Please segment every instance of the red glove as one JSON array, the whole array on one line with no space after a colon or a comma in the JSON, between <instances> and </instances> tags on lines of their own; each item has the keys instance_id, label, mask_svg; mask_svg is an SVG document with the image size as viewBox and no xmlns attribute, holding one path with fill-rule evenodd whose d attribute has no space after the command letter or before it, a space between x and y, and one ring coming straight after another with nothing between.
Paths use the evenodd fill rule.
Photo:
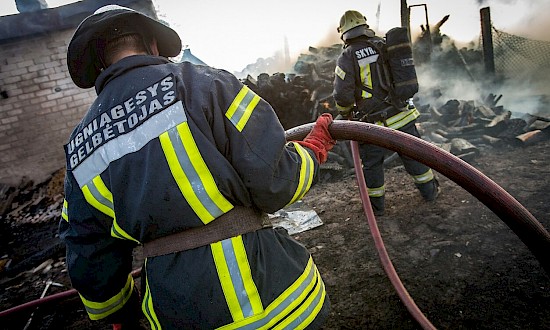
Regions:
<instances>
[{"instance_id":1,"label":"red glove","mask_svg":"<svg viewBox=\"0 0 550 330\"><path fill-rule=\"evenodd\" d=\"M328 153L334 146L336 142L329 133L328 128L333 121L332 115L329 113L324 113L317 119L313 128L303 141L294 141L303 146L308 148L313 151L319 163L322 164L326 162Z\"/></svg>"}]
</instances>

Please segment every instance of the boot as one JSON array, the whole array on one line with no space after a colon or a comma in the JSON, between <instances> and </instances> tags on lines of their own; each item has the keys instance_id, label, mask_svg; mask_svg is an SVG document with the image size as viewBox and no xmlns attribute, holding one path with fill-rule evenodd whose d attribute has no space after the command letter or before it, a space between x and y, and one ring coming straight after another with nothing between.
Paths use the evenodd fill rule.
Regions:
<instances>
[{"instance_id":1,"label":"boot","mask_svg":"<svg viewBox=\"0 0 550 330\"><path fill-rule=\"evenodd\" d=\"M440 186L438 180L435 178L429 182L422 184L416 185L419 190L423 198L427 201L432 201L436 200L439 194L440 190Z\"/></svg>"},{"instance_id":2,"label":"boot","mask_svg":"<svg viewBox=\"0 0 550 330\"><path fill-rule=\"evenodd\" d=\"M383 196L381 197L369 197L372 208L374 215L379 216L383 216L385 212L384 198Z\"/></svg>"}]
</instances>

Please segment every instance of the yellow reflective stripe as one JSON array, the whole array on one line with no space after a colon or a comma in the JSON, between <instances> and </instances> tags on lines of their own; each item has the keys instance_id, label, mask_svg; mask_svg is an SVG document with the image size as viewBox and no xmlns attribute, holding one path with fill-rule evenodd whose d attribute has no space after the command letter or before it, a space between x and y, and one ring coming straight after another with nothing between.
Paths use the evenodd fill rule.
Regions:
<instances>
[{"instance_id":1,"label":"yellow reflective stripe","mask_svg":"<svg viewBox=\"0 0 550 330\"><path fill-rule=\"evenodd\" d=\"M89 316L91 320L97 320L102 319L114 313L122 308L130 298L132 294L134 286L134 282L130 273L125 285L120 292L106 301L102 302L94 302L86 299L81 295L79 294L82 301Z\"/></svg>"},{"instance_id":2,"label":"yellow reflective stripe","mask_svg":"<svg viewBox=\"0 0 550 330\"><path fill-rule=\"evenodd\" d=\"M249 119L254 109L260 100L260 97L251 90L247 86L243 86L235 98L226 112L226 116L240 132L244 129L244 127Z\"/></svg>"},{"instance_id":3,"label":"yellow reflective stripe","mask_svg":"<svg viewBox=\"0 0 550 330\"><path fill-rule=\"evenodd\" d=\"M269 329L286 318L294 315L292 314L299 306L306 305L309 301L314 305L308 310L311 316L315 317L319 310L317 301L315 298L311 301L306 300L312 293L313 289L317 293L312 295L324 301L325 293L324 284L320 288L321 291L318 291L316 285L322 282L316 267L310 257L304 271L294 283L288 288L267 307L264 312L258 314L238 322L233 322L217 329L248 329L252 330L261 329Z\"/></svg>"},{"instance_id":4,"label":"yellow reflective stripe","mask_svg":"<svg viewBox=\"0 0 550 330\"><path fill-rule=\"evenodd\" d=\"M372 83L372 79L371 68L370 64L365 65L367 66L360 66L360 75L361 81L365 87L366 87L371 90L373 89ZM372 94L364 90L362 90L362 97L364 98L368 98L372 97Z\"/></svg>"},{"instance_id":5,"label":"yellow reflective stripe","mask_svg":"<svg viewBox=\"0 0 550 330\"><path fill-rule=\"evenodd\" d=\"M315 287L304 303L283 321L272 328L275 329L305 329L315 318L321 309L326 297L326 293L324 284L317 270L316 271L316 275L317 281Z\"/></svg>"},{"instance_id":6,"label":"yellow reflective stripe","mask_svg":"<svg viewBox=\"0 0 550 330\"><path fill-rule=\"evenodd\" d=\"M381 197L385 195L385 185L380 186L382 187L372 188L368 188L368 193L369 197Z\"/></svg>"},{"instance_id":7,"label":"yellow reflective stripe","mask_svg":"<svg viewBox=\"0 0 550 330\"><path fill-rule=\"evenodd\" d=\"M89 182L82 187L82 191L87 202L95 208L101 212L114 219L115 217L113 201L113 197L111 193L105 185L99 175L98 175Z\"/></svg>"},{"instance_id":8,"label":"yellow reflective stripe","mask_svg":"<svg viewBox=\"0 0 550 330\"><path fill-rule=\"evenodd\" d=\"M416 108L410 110L401 112L398 114L387 119L386 121L387 127L394 129L398 129L404 126L414 120L420 116L420 114ZM382 125L383 127L384 123L380 121L375 124L380 125Z\"/></svg>"},{"instance_id":9,"label":"yellow reflective stripe","mask_svg":"<svg viewBox=\"0 0 550 330\"><path fill-rule=\"evenodd\" d=\"M249 300L251 308L251 314L254 315L260 313L264 310L258 290L253 279L251 269L246 252L242 236L231 238L231 240L239 269L246 294Z\"/></svg>"},{"instance_id":10,"label":"yellow reflective stripe","mask_svg":"<svg viewBox=\"0 0 550 330\"><path fill-rule=\"evenodd\" d=\"M118 225L115 215L114 208L113 198L112 194L99 175L92 179L92 181L82 187L83 194L88 203L100 211L113 219L113 222L111 228L111 236L121 239L125 239L134 241L139 244L140 242L136 239L132 237Z\"/></svg>"},{"instance_id":11,"label":"yellow reflective stripe","mask_svg":"<svg viewBox=\"0 0 550 330\"><path fill-rule=\"evenodd\" d=\"M162 330L162 327L154 310L152 299L153 299L151 293L148 281L148 277L146 275L145 279L146 283L145 293L143 297L142 306L142 311L149 321L152 330ZM147 258L145 261L145 270L147 267Z\"/></svg>"},{"instance_id":12,"label":"yellow reflective stripe","mask_svg":"<svg viewBox=\"0 0 550 330\"><path fill-rule=\"evenodd\" d=\"M419 184L426 183L434 179L433 171L430 169L425 173L420 175L414 176L413 177L414 182Z\"/></svg>"},{"instance_id":13,"label":"yellow reflective stripe","mask_svg":"<svg viewBox=\"0 0 550 330\"><path fill-rule=\"evenodd\" d=\"M167 131L159 136L160 142L172 174L178 186L184 197L194 211L204 224L208 223L219 216L231 210L233 206L220 192L212 175L200 153L189 129L187 122L184 122L176 127Z\"/></svg>"},{"instance_id":14,"label":"yellow reflective stripe","mask_svg":"<svg viewBox=\"0 0 550 330\"><path fill-rule=\"evenodd\" d=\"M136 239L131 236L124 230L118 225L116 218L115 218L111 227L111 236L116 238L130 240L140 244L140 242Z\"/></svg>"},{"instance_id":15,"label":"yellow reflective stripe","mask_svg":"<svg viewBox=\"0 0 550 330\"><path fill-rule=\"evenodd\" d=\"M65 198L63 202L62 213L61 212L62 219L63 219L68 222L69 222L68 213L68 203L66 199Z\"/></svg>"},{"instance_id":16,"label":"yellow reflective stripe","mask_svg":"<svg viewBox=\"0 0 550 330\"><path fill-rule=\"evenodd\" d=\"M345 111L344 112L354 107L352 106L354 105L346 106L342 106L337 103L335 103L337 110L341 111Z\"/></svg>"},{"instance_id":17,"label":"yellow reflective stripe","mask_svg":"<svg viewBox=\"0 0 550 330\"><path fill-rule=\"evenodd\" d=\"M300 157L301 159L299 178L299 182L294 195L288 205L292 204L303 197L307 192L310 188L313 180L314 172L314 162L309 152L306 151L304 147L297 143L291 142L294 145L295 149Z\"/></svg>"},{"instance_id":18,"label":"yellow reflective stripe","mask_svg":"<svg viewBox=\"0 0 550 330\"><path fill-rule=\"evenodd\" d=\"M341 80L345 80L346 72L343 70L338 66L337 65L335 69L335 73Z\"/></svg>"},{"instance_id":19,"label":"yellow reflective stripe","mask_svg":"<svg viewBox=\"0 0 550 330\"><path fill-rule=\"evenodd\" d=\"M250 267L242 238L242 236L235 237L211 244L211 248L218 275L227 304L234 321L239 321L262 312L263 308L258 291L253 281Z\"/></svg>"}]
</instances>

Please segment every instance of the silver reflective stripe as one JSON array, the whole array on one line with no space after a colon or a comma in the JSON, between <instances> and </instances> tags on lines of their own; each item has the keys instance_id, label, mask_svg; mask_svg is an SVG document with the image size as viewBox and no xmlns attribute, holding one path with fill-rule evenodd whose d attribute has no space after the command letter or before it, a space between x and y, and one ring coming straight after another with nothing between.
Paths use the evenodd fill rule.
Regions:
<instances>
[{"instance_id":1,"label":"silver reflective stripe","mask_svg":"<svg viewBox=\"0 0 550 330\"><path fill-rule=\"evenodd\" d=\"M192 189L203 206L210 214L214 219L225 213L224 211L220 209L216 203L212 199L204 185L202 180L192 162L187 151L186 150L179 134L177 127L174 127L167 132L173 147L179 163L184 173L191 185Z\"/></svg>"},{"instance_id":2,"label":"silver reflective stripe","mask_svg":"<svg viewBox=\"0 0 550 330\"><path fill-rule=\"evenodd\" d=\"M316 295L314 292L311 294L315 294L314 299L308 304L307 308L300 312L298 316L291 322L289 324L285 325L284 329L299 329L304 328L303 322L308 318L312 318L311 319L310 323L314 318L322 306L324 302L325 294L324 295L325 289L324 284L320 277L318 277L319 284L317 284L320 288Z\"/></svg>"},{"instance_id":3,"label":"silver reflective stripe","mask_svg":"<svg viewBox=\"0 0 550 330\"><path fill-rule=\"evenodd\" d=\"M241 327L235 327L238 329L244 329L253 330L265 327L267 323L271 321L275 316L279 315L288 314L285 311L293 302L300 298L300 294L301 296L307 288L313 281L320 280L320 278L315 278L316 272L316 267L312 267L307 275L307 278L297 287L282 301L274 308L270 310L263 318L255 322L246 325Z\"/></svg>"},{"instance_id":4,"label":"silver reflective stripe","mask_svg":"<svg viewBox=\"0 0 550 330\"><path fill-rule=\"evenodd\" d=\"M250 301L242 279L243 277L240 270L237 258L234 252L232 240L230 238L225 240L221 241L223 248L225 260L230 274L232 284L243 315L245 318L253 315L253 313Z\"/></svg>"},{"instance_id":5,"label":"silver reflective stripe","mask_svg":"<svg viewBox=\"0 0 550 330\"><path fill-rule=\"evenodd\" d=\"M102 195L92 180L87 186L88 187L91 194L99 203L112 210L114 214L114 203L109 200Z\"/></svg>"},{"instance_id":6,"label":"silver reflective stripe","mask_svg":"<svg viewBox=\"0 0 550 330\"><path fill-rule=\"evenodd\" d=\"M75 178L81 188L96 176L103 172L108 167L110 163L121 158L126 155L137 151L164 132L187 120L185 113L183 104L180 101L163 110L146 121L141 125L135 129L112 140L100 147L92 154L73 170Z\"/></svg>"},{"instance_id":7,"label":"silver reflective stripe","mask_svg":"<svg viewBox=\"0 0 550 330\"><path fill-rule=\"evenodd\" d=\"M419 184L426 183L432 180L433 180L434 176L432 170L430 169L425 173L420 175L414 176L413 177L414 182Z\"/></svg>"}]
</instances>

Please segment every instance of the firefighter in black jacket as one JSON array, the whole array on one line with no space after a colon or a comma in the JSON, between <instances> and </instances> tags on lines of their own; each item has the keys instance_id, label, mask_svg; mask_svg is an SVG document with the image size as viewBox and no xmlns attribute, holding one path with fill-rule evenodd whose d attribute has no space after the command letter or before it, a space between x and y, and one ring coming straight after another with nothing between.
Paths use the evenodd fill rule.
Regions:
<instances>
[{"instance_id":1,"label":"firefighter in black jacket","mask_svg":"<svg viewBox=\"0 0 550 330\"><path fill-rule=\"evenodd\" d=\"M366 18L359 12L352 10L345 12L341 18L338 30L344 43L344 49L337 61L334 84L334 97L338 111L343 117L348 118L355 112L362 120L402 131L420 138L415 123L420 114L410 99L408 103L397 106L388 101L388 93L382 80L382 73L379 61L379 54L376 45L385 42L383 38L377 37L367 24ZM385 191L383 162L388 149L368 144L360 144L359 148L369 195L373 210L376 215L383 215L385 208ZM412 177L423 198L429 201L435 200L439 191L439 185L431 169L423 164L404 156L400 155L406 170Z\"/></svg>"},{"instance_id":2,"label":"firefighter in black jacket","mask_svg":"<svg viewBox=\"0 0 550 330\"><path fill-rule=\"evenodd\" d=\"M66 263L73 287L78 291L89 317L122 327L139 318L135 310L141 298L141 309L153 329L258 329L262 328L317 329L328 314L329 302L322 279L307 249L281 229L271 227L265 216L302 198L316 181L319 167L334 144L328 130L333 117L323 114L304 141L286 141L284 131L271 106L228 72L186 62L174 63L167 59L180 54L181 42L175 31L157 21L131 9L110 4L99 9L80 24L69 43L67 60L70 74L76 85L82 88L96 87L97 98L71 135L65 147L67 162L65 197L59 231L67 249ZM141 273L141 290L135 289L132 274L132 250L142 244L145 260Z\"/></svg>"}]
</instances>

